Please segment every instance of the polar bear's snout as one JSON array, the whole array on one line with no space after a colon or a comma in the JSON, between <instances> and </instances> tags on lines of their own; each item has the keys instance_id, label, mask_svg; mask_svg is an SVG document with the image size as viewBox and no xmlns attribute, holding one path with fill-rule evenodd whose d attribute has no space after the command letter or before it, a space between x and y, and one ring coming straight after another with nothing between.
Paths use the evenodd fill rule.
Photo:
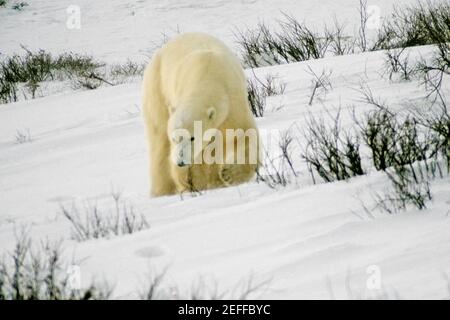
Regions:
<instances>
[{"instance_id":1,"label":"polar bear's snout","mask_svg":"<svg viewBox=\"0 0 450 320\"><path fill-rule=\"evenodd\" d=\"M190 143L183 143L178 146L178 148L176 158L176 162L177 166L182 167L186 166L191 164L191 148L192 148Z\"/></svg>"},{"instance_id":2,"label":"polar bear's snout","mask_svg":"<svg viewBox=\"0 0 450 320\"><path fill-rule=\"evenodd\" d=\"M173 143L172 154L172 159L173 163L180 167L183 167L191 164L192 162L192 156L191 158L192 152L192 147L191 140L189 139L181 139L183 140Z\"/></svg>"},{"instance_id":3,"label":"polar bear's snout","mask_svg":"<svg viewBox=\"0 0 450 320\"><path fill-rule=\"evenodd\" d=\"M201 156L203 148L201 132L196 137L196 131L192 128L189 130L185 128L174 126L178 123L174 121L169 124L168 132L170 140L171 148L170 157L173 164L179 167L183 167L191 165L195 162L194 160Z\"/></svg>"}]
</instances>

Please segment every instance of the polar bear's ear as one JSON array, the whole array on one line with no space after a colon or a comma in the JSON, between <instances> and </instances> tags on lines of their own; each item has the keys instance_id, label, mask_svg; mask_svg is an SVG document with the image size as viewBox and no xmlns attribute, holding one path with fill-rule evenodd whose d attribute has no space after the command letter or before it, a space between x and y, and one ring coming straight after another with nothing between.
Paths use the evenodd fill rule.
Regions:
<instances>
[{"instance_id":1,"label":"polar bear's ear","mask_svg":"<svg viewBox=\"0 0 450 320\"><path fill-rule=\"evenodd\" d=\"M209 107L207 110L207 115L209 120L213 119L215 115L216 111L214 107Z\"/></svg>"}]
</instances>

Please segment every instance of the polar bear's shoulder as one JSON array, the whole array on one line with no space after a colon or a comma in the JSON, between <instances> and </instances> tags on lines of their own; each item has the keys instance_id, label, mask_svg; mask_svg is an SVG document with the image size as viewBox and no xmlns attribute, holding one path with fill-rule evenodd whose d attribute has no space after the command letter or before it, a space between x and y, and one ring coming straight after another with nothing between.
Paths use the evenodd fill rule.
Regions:
<instances>
[{"instance_id":1,"label":"polar bear's shoulder","mask_svg":"<svg viewBox=\"0 0 450 320\"><path fill-rule=\"evenodd\" d=\"M193 51L191 50L200 51L211 51L227 53L231 53L227 46L220 40L212 36L205 33L195 32L190 33L186 33L179 35L172 39L163 46L162 51L169 52L178 51L176 52Z\"/></svg>"}]
</instances>

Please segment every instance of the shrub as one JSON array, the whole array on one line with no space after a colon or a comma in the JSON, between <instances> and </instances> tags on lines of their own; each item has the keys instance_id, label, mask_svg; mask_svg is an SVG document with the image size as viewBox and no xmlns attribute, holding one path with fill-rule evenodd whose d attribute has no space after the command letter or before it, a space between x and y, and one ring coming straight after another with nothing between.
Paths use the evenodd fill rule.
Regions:
<instances>
[{"instance_id":1,"label":"shrub","mask_svg":"<svg viewBox=\"0 0 450 320\"><path fill-rule=\"evenodd\" d=\"M237 32L236 37L244 64L250 67L257 67L322 58L328 53L339 55L353 53L358 49L362 52L384 49L391 49L430 44L435 44L448 51L450 39L450 6L447 1L442 1L403 7L396 7L390 17L384 20L375 40L368 39L367 30L367 23L369 19L366 0L360 0L358 12L360 23L357 35L344 35L344 25L334 19L332 27L326 25L321 31L316 31L293 17L285 14L283 19L279 21L275 31L261 21L255 28Z\"/></svg>"},{"instance_id":2,"label":"shrub","mask_svg":"<svg viewBox=\"0 0 450 320\"><path fill-rule=\"evenodd\" d=\"M62 215L72 224L72 238L78 241L84 241L95 238L102 238L114 235L131 234L149 227L148 223L143 215L137 215L133 207L122 200L120 193L112 193L114 207L114 211L103 212L98 206L87 201L83 204L82 209L74 203L70 209L62 205L61 206Z\"/></svg>"},{"instance_id":3,"label":"shrub","mask_svg":"<svg viewBox=\"0 0 450 320\"><path fill-rule=\"evenodd\" d=\"M329 182L348 179L352 177L364 174L359 148L360 148L359 138L356 134L349 132L344 132L341 127L340 120L340 110L332 120L331 128L323 118L314 118L311 115L306 124L306 128L303 134L304 141L306 141L306 145L301 155L310 170L313 181L315 182L314 171L325 181Z\"/></svg>"},{"instance_id":4,"label":"shrub","mask_svg":"<svg viewBox=\"0 0 450 320\"><path fill-rule=\"evenodd\" d=\"M94 72L97 69L104 66L104 64L95 60L92 56L76 54L71 52L69 53L64 53L60 55L53 59L53 69L57 75L59 73L63 80L69 76L75 76Z\"/></svg>"},{"instance_id":5,"label":"shrub","mask_svg":"<svg viewBox=\"0 0 450 320\"><path fill-rule=\"evenodd\" d=\"M355 52L355 48L356 40L351 36L344 34L345 24L340 24L336 18L334 18L332 27L325 26L325 37L329 40L329 45L328 50L334 55L342 55L351 54Z\"/></svg>"},{"instance_id":6,"label":"shrub","mask_svg":"<svg viewBox=\"0 0 450 320\"><path fill-rule=\"evenodd\" d=\"M386 212L393 213L403 210L410 206L422 210L427 208L427 202L433 199L429 183L437 177L442 178L450 173L450 118L445 100L441 94L440 87L436 87L436 95L441 99L432 101L425 99L423 102L425 107L416 111L410 111L403 117L390 111L385 105L375 100L369 89L365 91L366 101L378 108L368 113L363 123L357 121L363 140L370 148L374 165L377 170L384 170L392 186L391 190L383 195L376 195L377 207Z\"/></svg>"},{"instance_id":7,"label":"shrub","mask_svg":"<svg viewBox=\"0 0 450 320\"><path fill-rule=\"evenodd\" d=\"M289 168L294 176L297 177L297 173L295 169L294 170L294 166L292 158L292 145L293 139L289 131L286 131L281 137L281 139L279 143L279 147L281 152L281 157L283 161L283 163L286 163L288 168Z\"/></svg>"},{"instance_id":8,"label":"shrub","mask_svg":"<svg viewBox=\"0 0 450 320\"><path fill-rule=\"evenodd\" d=\"M142 75L144 71L146 65L138 63L128 60L123 64L117 64L112 66L110 71L111 75L115 78L120 77L128 77Z\"/></svg>"},{"instance_id":9,"label":"shrub","mask_svg":"<svg viewBox=\"0 0 450 320\"><path fill-rule=\"evenodd\" d=\"M43 50L33 52L23 47L25 51L25 55L20 55L16 54L5 58L0 64L0 103L6 103L17 101L17 92L19 84L24 84L30 95L34 99L41 82L52 80L70 80L71 84L74 89L95 89L105 83L109 85L114 85L118 83L123 83L125 78L135 76L141 74L144 69L144 65L128 61L120 66L120 64L114 65L109 68L104 64L87 55L82 55L69 52L54 56ZM115 82L108 81L108 78L112 78Z\"/></svg>"},{"instance_id":10,"label":"shrub","mask_svg":"<svg viewBox=\"0 0 450 320\"><path fill-rule=\"evenodd\" d=\"M29 90L32 98L34 98L36 91L39 87L40 82L57 79L61 80L66 79L71 79L75 83L82 81L85 77L93 78L97 71L102 65L89 56L67 53L54 57L49 53L43 50L33 52L23 47L26 53L22 56L16 54L5 59L0 64L0 102L5 103L17 101L17 87L19 83L24 83ZM98 79L103 80L97 75Z\"/></svg>"},{"instance_id":11,"label":"shrub","mask_svg":"<svg viewBox=\"0 0 450 320\"><path fill-rule=\"evenodd\" d=\"M241 48L241 52L245 65L252 67L258 67L262 66L301 61L312 59L322 58L325 54L329 44L329 40L324 32L322 35L314 31L303 23L301 23L294 18L285 14L284 19L279 22L279 28L282 30L278 32L271 31L267 25L263 23L259 23L255 29L248 29L244 32L238 32L236 36L238 43Z\"/></svg>"},{"instance_id":12,"label":"shrub","mask_svg":"<svg viewBox=\"0 0 450 320\"><path fill-rule=\"evenodd\" d=\"M103 77L95 72L91 72L93 73L83 73L78 75L72 79L72 87L75 89L85 89L92 90L96 89L101 86L102 82L110 83L103 79Z\"/></svg>"},{"instance_id":13,"label":"shrub","mask_svg":"<svg viewBox=\"0 0 450 320\"><path fill-rule=\"evenodd\" d=\"M265 78L263 82L259 81L259 78L258 80L264 89L266 96L270 97L271 96L275 96L284 94L286 88L286 84L278 79L278 78L272 75L268 74Z\"/></svg>"},{"instance_id":14,"label":"shrub","mask_svg":"<svg viewBox=\"0 0 450 320\"><path fill-rule=\"evenodd\" d=\"M290 61L303 61L313 59L323 58L327 50L329 43L329 41L325 35L314 31L303 23L301 23L294 18L288 15L285 15L285 20L281 22L282 31L278 34L285 53L290 59Z\"/></svg>"},{"instance_id":15,"label":"shrub","mask_svg":"<svg viewBox=\"0 0 450 320\"><path fill-rule=\"evenodd\" d=\"M274 150L271 144L265 147L267 148L262 147L264 154L263 160L260 165L257 171L257 181L265 183L269 187L274 189L280 186L285 187L295 179L298 175L294 167L292 156L293 148L292 143L294 140L289 130L280 134L276 142L277 142ZM271 140L275 136L272 136L270 143L275 142Z\"/></svg>"},{"instance_id":16,"label":"shrub","mask_svg":"<svg viewBox=\"0 0 450 320\"><path fill-rule=\"evenodd\" d=\"M367 32L367 23L369 19L368 11L367 2L366 0L359 0L359 4L358 13L360 19L360 23L358 31L358 34L356 42L360 50L363 52L367 51L368 47Z\"/></svg>"},{"instance_id":17,"label":"shrub","mask_svg":"<svg viewBox=\"0 0 450 320\"><path fill-rule=\"evenodd\" d=\"M389 75L389 79L392 80L392 75L399 73L402 80L411 80L412 75L416 72L415 68L409 65L408 55L402 58L403 53L405 52L405 48L400 48L402 49L397 49L387 50L385 54L386 58L385 57L385 62L386 70Z\"/></svg>"},{"instance_id":18,"label":"shrub","mask_svg":"<svg viewBox=\"0 0 450 320\"><path fill-rule=\"evenodd\" d=\"M417 63L416 69L418 73L422 76L425 87L428 93L426 97L432 97L434 102L439 99L440 101L445 108L447 103L441 92L441 87L445 76L450 75L450 70L449 72L450 64L450 43L439 43L434 50L433 55L430 60L423 59Z\"/></svg>"},{"instance_id":19,"label":"shrub","mask_svg":"<svg viewBox=\"0 0 450 320\"><path fill-rule=\"evenodd\" d=\"M284 187L288 185L291 181L287 172L284 165L271 156L267 150L265 150L265 157L263 161L256 171L257 178L257 182L262 182L271 188L274 189L280 186ZM286 159L283 157L282 161Z\"/></svg>"},{"instance_id":20,"label":"shrub","mask_svg":"<svg viewBox=\"0 0 450 320\"><path fill-rule=\"evenodd\" d=\"M327 92L332 89L332 85L330 79L332 73L331 69L330 71L323 69L321 74L319 75L314 72L311 68L312 67L308 66L308 73L313 77L311 81L311 86L312 90L310 98L308 105L311 106L313 103L314 98L317 96L326 95Z\"/></svg>"},{"instance_id":21,"label":"shrub","mask_svg":"<svg viewBox=\"0 0 450 320\"><path fill-rule=\"evenodd\" d=\"M383 24L380 30L372 50L399 48L423 45L432 44L448 44L450 41L450 6L447 1L440 1L438 2L429 2L426 4L417 4L413 6L396 7L391 15Z\"/></svg>"},{"instance_id":22,"label":"shrub","mask_svg":"<svg viewBox=\"0 0 450 320\"><path fill-rule=\"evenodd\" d=\"M256 29L249 29L244 32L238 32L236 36L238 43L241 47L241 51L244 62L244 65L251 67L258 67L266 65L271 65L285 63L289 62L287 55L285 55L281 43L265 24L261 22L257 25Z\"/></svg>"},{"instance_id":23,"label":"shrub","mask_svg":"<svg viewBox=\"0 0 450 320\"><path fill-rule=\"evenodd\" d=\"M378 208L390 214L398 212L405 209L410 206L420 210L427 209L427 202L432 201L432 195L430 187L430 182L438 177L442 178L449 175L448 167L442 167L439 161L432 159L425 159L423 161L402 166L396 165L388 169L386 172L393 188L383 195L377 195L376 199Z\"/></svg>"},{"instance_id":24,"label":"shrub","mask_svg":"<svg viewBox=\"0 0 450 320\"><path fill-rule=\"evenodd\" d=\"M265 111L266 105L266 94L263 89L259 86L257 84L254 80L248 79L247 82L248 97L249 105L253 115L256 117L263 117Z\"/></svg>"},{"instance_id":25,"label":"shrub","mask_svg":"<svg viewBox=\"0 0 450 320\"><path fill-rule=\"evenodd\" d=\"M207 281L203 278L199 278L188 290L182 290L176 286L168 286L164 283L166 276L166 269L161 272L156 274L151 274L148 282L143 290L139 294L139 298L142 300L154 300L163 299L167 300L171 299L184 300L216 300L227 299L244 300L253 298L262 292L262 289L268 285L268 281L255 282L254 278L251 276L241 280L229 290L219 290L218 284L214 281Z\"/></svg>"},{"instance_id":26,"label":"shrub","mask_svg":"<svg viewBox=\"0 0 450 320\"><path fill-rule=\"evenodd\" d=\"M35 251L31 244L31 239L23 233L17 237L15 246L13 251L0 257L0 300L77 300L100 299L106 299L111 295L111 290L105 285L100 285L93 283L86 289L72 288L69 280L69 276L67 272L69 264L64 262L62 254L61 246L48 242L43 242Z\"/></svg>"},{"instance_id":27,"label":"shrub","mask_svg":"<svg viewBox=\"0 0 450 320\"><path fill-rule=\"evenodd\" d=\"M12 82L7 79L1 74L0 75L0 103L7 103L13 101L17 101L17 83L13 82Z\"/></svg>"},{"instance_id":28,"label":"shrub","mask_svg":"<svg viewBox=\"0 0 450 320\"><path fill-rule=\"evenodd\" d=\"M51 71L52 67L52 58L50 54L42 50L34 53L27 50L25 56L14 55L5 59L1 65L2 77L9 82L16 82L14 83L33 81L38 82L46 80L52 77Z\"/></svg>"},{"instance_id":29,"label":"shrub","mask_svg":"<svg viewBox=\"0 0 450 320\"><path fill-rule=\"evenodd\" d=\"M450 115L445 98L439 101L436 101L430 106L421 110L416 111L414 115L418 124L431 132L430 137L426 142L429 146L430 157L436 158L440 157L446 161L448 171L450 171Z\"/></svg>"},{"instance_id":30,"label":"shrub","mask_svg":"<svg viewBox=\"0 0 450 320\"><path fill-rule=\"evenodd\" d=\"M282 82L279 82L275 77L271 75L267 75L264 81L260 80L255 74L253 79L247 79L247 83L248 97L249 105L252 112L255 117L263 117L265 112L266 106L266 101L267 97L271 96L280 95L284 93L286 85Z\"/></svg>"},{"instance_id":31,"label":"shrub","mask_svg":"<svg viewBox=\"0 0 450 320\"><path fill-rule=\"evenodd\" d=\"M29 6L29 4L25 2L16 2L12 7L13 10L21 11L27 6Z\"/></svg>"},{"instance_id":32,"label":"shrub","mask_svg":"<svg viewBox=\"0 0 450 320\"><path fill-rule=\"evenodd\" d=\"M378 170L385 170L393 164L395 146L394 136L396 128L394 119L392 115L382 110L377 110L371 112L367 115L363 125L361 127L361 136L366 145L370 148L372 155L373 166Z\"/></svg>"},{"instance_id":33,"label":"shrub","mask_svg":"<svg viewBox=\"0 0 450 320\"><path fill-rule=\"evenodd\" d=\"M415 117L411 116L406 117L403 121L400 121L398 116L386 110L381 109L372 111L366 114L362 124L357 120L363 141L369 148L371 152L371 158L376 169L384 171L391 166L402 166L430 158L437 153L433 149L436 139L436 135L431 131L421 127Z\"/></svg>"}]
</instances>

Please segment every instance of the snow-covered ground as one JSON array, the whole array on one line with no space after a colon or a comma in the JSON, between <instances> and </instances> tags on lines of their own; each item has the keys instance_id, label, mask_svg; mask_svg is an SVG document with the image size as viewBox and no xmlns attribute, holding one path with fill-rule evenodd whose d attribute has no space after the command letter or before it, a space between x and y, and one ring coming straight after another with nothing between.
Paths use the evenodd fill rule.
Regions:
<instances>
[{"instance_id":1,"label":"snow-covered ground","mask_svg":"<svg viewBox=\"0 0 450 320\"><path fill-rule=\"evenodd\" d=\"M83 282L88 284L90 277L105 278L115 284L114 298L132 298L145 282L147 274L167 268L165 285L188 290L201 279L212 286L216 283L223 289L232 288L240 281L253 277L256 283L264 283L256 296L260 298L290 299L307 298L448 298L450 267L450 178L438 179L432 183L433 200L425 211L411 210L393 215L376 211L369 217L362 204L372 208L374 193L386 191L389 185L385 176L368 168L369 174L343 182L312 184L297 147L292 150L300 177L286 188L271 189L262 183L253 182L236 187L205 192L199 196L148 198L147 154L142 119L139 113L140 97L140 81L121 85L89 91L64 93L0 106L0 251L12 248L16 228L27 225L33 238L64 239L66 251L80 263ZM161 33L179 25L181 31L204 30L233 43L231 33L234 26L251 25L261 19L274 19L273 13L283 10L305 19L324 21L335 13L355 24L357 1L213 1L200 5L193 1L78 1L82 11L82 29L78 31L64 29L65 8L74 1L35 1L22 12L9 13L0 8L2 31L0 39L2 53L17 52L20 43L57 52L73 50L90 53L107 60L121 60L135 57L159 39ZM310 114L317 115L342 109L343 126L350 124L352 107L358 115L368 110L358 90L362 82L392 107L400 110L419 102L426 93L417 81L389 81L383 73L384 52L373 52L256 69L254 73L261 79L269 73L287 84L284 95L269 98L269 111L256 121L260 130L284 130L301 127ZM83 203L86 199L103 207L111 206L111 189L122 190L124 198L140 213L144 214L151 225L149 229L129 235L78 243L70 238L71 227L60 211L60 204ZM332 91L308 108L312 80L308 67L319 73L324 69L331 70ZM429 55L433 47L411 48L410 59ZM30 133L31 142L16 144L17 131ZM373 290L369 283L374 272L380 276L382 288ZM387 9L391 2L378 0L373 3ZM246 70L249 77L255 76L252 71ZM444 90L450 90L446 81Z\"/></svg>"},{"instance_id":2,"label":"snow-covered ground","mask_svg":"<svg viewBox=\"0 0 450 320\"><path fill-rule=\"evenodd\" d=\"M171 36L178 32L203 31L219 37L232 47L236 46L234 32L247 26L253 27L260 21L271 23L282 17L282 13L287 13L307 22L321 27L325 23L330 24L333 17L346 24L350 33L358 26L357 11L359 0L322 0L318 1L302 0L282 0L278 1L264 0L203 0L199 1L189 0L154 0L150 1L140 0L101 0L97 1L83 0L28 0L29 6L19 13L7 8L0 10L0 18L2 29L0 36L0 53L11 54L21 50L20 44L32 49L44 49L54 52L62 52L71 51L92 54L97 58L111 62L117 61L146 59L155 46L159 46L165 35ZM371 0L370 5L376 6L381 17L388 15L394 3L389 0ZM66 24L72 25L74 14L79 9L80 16L80 28L67 28ZM397 4L415 2L410 0L399 0Z\"/></svg>"}]
</instances>

